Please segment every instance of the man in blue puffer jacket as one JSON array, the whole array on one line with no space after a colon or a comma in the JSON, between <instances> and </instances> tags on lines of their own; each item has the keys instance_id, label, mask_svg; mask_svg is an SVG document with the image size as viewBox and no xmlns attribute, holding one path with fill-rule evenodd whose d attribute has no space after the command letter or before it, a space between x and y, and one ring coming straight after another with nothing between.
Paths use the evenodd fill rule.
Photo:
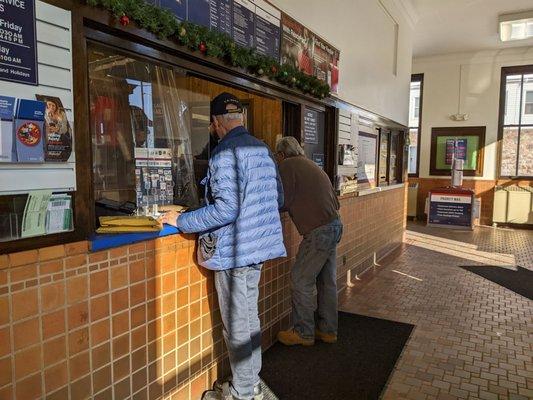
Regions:
<instances>
[{"instance_id":1,"label":"man in blue puffer jacket","mask_svg":"<svg viewBox=\"0 0 533 400\"><path fill-rule=\"evenodd\" d=\"M262 399L259 376L261 366L261 332L258 311L259 282L262 264L268 260L286 256L279 211L284 202L281 181L269 147L249 134L243 125L243 107L236 97L228 93L222 93L211 101L212 128L221 140L211 155L206 182L206 207L182 214L175 221L176 215L166 215L163 221L176 225L180 231L190 233L199 232L198 261L202 266L215 271L215 282L232 372L232 380L219 385L219 390L207 394L203 399Z\"/></svg>"}]
</instances>

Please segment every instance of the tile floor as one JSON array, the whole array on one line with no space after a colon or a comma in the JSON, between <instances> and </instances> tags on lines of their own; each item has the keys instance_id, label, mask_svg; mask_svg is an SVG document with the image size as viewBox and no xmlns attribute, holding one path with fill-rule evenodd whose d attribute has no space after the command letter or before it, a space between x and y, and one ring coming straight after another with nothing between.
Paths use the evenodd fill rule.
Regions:
<instances>
[{"instance_id":1,"label":"tile floor","mask_svg":"<svg viewBox=\"0 0 533 400\"><path fill-rule=\"evenodd\" d=\"M365 275L344 293L341 302L341 310L371 316L415 324L415 329L389 381L382 399L440 399L505 399L520 400L533 399L533 302L509 290L457 267L461 265L519 265L533 270L533 231L496 229L481 226L473 232L430 228L414 223L408 225L405 242L400 254L393 255Z\"/></svg>"}]
</instances>

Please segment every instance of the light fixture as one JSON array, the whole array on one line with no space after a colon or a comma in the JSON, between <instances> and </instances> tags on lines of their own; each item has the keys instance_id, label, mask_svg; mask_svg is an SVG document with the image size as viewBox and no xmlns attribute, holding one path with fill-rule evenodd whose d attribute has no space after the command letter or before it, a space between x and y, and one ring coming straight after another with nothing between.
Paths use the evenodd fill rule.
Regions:
<instances>
[{"instance_id":1,"label":"light fixture","mask_svg":"<svg viewBox=\"0 0 533 400\"><path fill-rule=\"evenodd\" d=\"M504 42L508 41L521 40L531 38L533 38L533 10L526 11L517 13L500 15L499 18L499 28L500 40Z\"/></svg>"}]
</instances>

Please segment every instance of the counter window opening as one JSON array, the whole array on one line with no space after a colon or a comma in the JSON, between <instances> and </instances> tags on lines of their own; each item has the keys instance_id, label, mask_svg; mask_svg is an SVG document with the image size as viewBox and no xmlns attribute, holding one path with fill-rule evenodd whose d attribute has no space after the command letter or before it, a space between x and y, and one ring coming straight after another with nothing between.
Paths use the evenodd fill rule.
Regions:
<instances>
[{"instance_id":1,"label":"counter window opening","mask_svg":"<svg viewBox=\"0 0 533 400\"><path fill-rule=\"evenodd\" d=\"M135 209L144 214L153 213L155 203L160 206L171 204L193 207L199 206L203 198L204 189L202 181L206 174L208 159L217 142L209 132L210 117L209 112L210 100L219 93L226 91L233 93L242 101L245 112L245 124L255 136L274 148L276 137L281 134L282 114L282 100L262 96L216 83L194 76L183 70L151 62L130 54L123 54L113 49L89 43L88 58L90 113L90 132L92 140L93 170L93 187L95 203L95 216L131 214Z\"/></svg>"}]
</instances>

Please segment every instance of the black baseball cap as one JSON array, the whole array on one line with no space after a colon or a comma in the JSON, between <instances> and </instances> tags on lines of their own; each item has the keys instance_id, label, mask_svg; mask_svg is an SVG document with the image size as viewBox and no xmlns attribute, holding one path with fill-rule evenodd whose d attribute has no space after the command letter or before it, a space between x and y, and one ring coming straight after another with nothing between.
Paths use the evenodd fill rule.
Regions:
<instances>
[{"instance_id":1,"label":"black baseball cap","mask_svg":"<svg viewBox=\"0 0 533 400\"><path fill-rule=\"evenodd\" d=\"M243 113L243 107L238 98L231 94L226 92L223 92L215 97L210 104L210 117L214 115L222 115L230 113ZM237 108L227 109L228 104Z\"/></svg>"}]
</instances>

